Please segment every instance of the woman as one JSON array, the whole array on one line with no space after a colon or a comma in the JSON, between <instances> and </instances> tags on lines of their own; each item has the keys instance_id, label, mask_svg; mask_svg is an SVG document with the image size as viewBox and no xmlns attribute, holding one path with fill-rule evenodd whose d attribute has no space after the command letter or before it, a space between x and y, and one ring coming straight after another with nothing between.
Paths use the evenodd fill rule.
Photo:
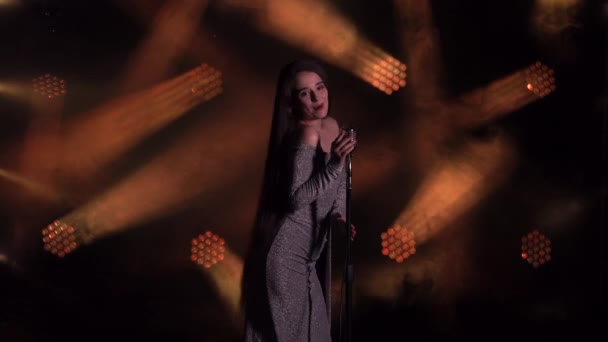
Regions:
<instances>
[{"instance_id":1,"label":"woman","mask_svg":"<svg viewBox=\"0 0 608 342\"><path fill-rule=\"evenodd\" d=\"M330 248L331 244L329 228L331 221L344 223L346 174L344 166L348 154L354 150L356 143L355 138L348 135L328 113L330 103L325 71L317 64L309 61L295 61L285 66L279 76L262 190L249 254L246 261L243 279L243 301L246 321L245 336L246 341L331 341L330 324Z\"/></svg>"}]
</instances>

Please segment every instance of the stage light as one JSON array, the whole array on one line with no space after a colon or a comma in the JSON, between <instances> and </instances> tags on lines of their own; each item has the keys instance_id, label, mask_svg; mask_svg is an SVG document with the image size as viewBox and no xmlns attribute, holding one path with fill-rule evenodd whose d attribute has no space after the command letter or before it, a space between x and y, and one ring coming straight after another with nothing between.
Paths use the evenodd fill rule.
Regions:
<instances>
[{"instance_id":1,"label":"stage light","mask_svg":"<svg viewBox=\"0 0 608 342\"><path fill-rule=\"evenodd\" d=\"M537 268L545 264L551 260L551 240L537 230L534 230L521 238L521 258L526 261L535 268Z\"/></svg>"},{"instance_id":2,"label":"stage light","mask_svg":"<svg viewBox=\"0 0 608 342\"><path fill-rule=\"evenodd\" d=\"M373 50L371 46L369 49L364 49L359 59L358 63L361 67L357 73L366 81L376 88L389 95L398 90L406 86L406 72L407 68L405 64L390 56L381 56L382 52L378 51L380 55L376 55L370 52Z\"/></svg>"},{"instance_id":3,"label":"stage light","mask_svg":"<svg viewBox=\"0 0 608 342\"><path fill-rule=\"evenodd\" d=\"M66 85L66 81L62 79L48 73L35 78L32 81L32 87L34 93L46 98L51 99L58 97L64 96L67 94Z\"/></svg>"},{"instance_id":4,"label":"stage light","mask_svg":"<svg viewBox=\"0 0 608 342\"><path fill-rule=\"evenodd\" d=\"M63 257L85 243L88 239L87 232L82 229L78 229L59 220L57 220L52 223L42 230L42 240L44 245L44 249L52 254L62 258Z\"/></svg>"},{"instance_id":5,"label":"stage light","mask_svg":"<svg viewBox=\"0 0 608 342\"><path fill-rule=\"evenodd\" d=\"M210 231L206 232L195 237L191 240L189 252L190 252L190 259L208 278L215 288L217 294L228 307L233 316L234 323L239 325L242 319L241 315L240 306L241 289L240 287L243 269L243 262L241 258L230 250L226 244L224 239Z\"/></svg>"},{"instance_id":6,"label":"stage light","mask_svg":"<svg viewBox=\"0 0 608 342\"><path fill-rule=\"evenodd\" d=\"M222 76L221 72L205 64L193 69L193 73L191 81L191 92L199 97L203 101L207 101L218 95L223 91L222 84Z\"/></svg>"},{"instance_id":7,"label":"stage light","mask_svg":"<svg viewBox=\"0 0 608 342\"><path fill-rule=\"evenodd\" d=\"M217 144L207 142L221 141L232 128L209 121L206 125L189 128L178 140L170 143L152 158L104 191L60 218L64 222L88 229L94 239L129 229L144 222L160 217L182 206L188 205L188 201L198 196L205 196L210 187L221 185L224 179L238 176L243 170L239 168L225 169L223 162L233 163L235 159L234 155L218 151ZM143 137L181 113L172 102L161 107L159 103L170 100L159 98L166 96L163 86L156 91L148 90L141 98L137 96L137 103L131 103L134 99L127 98L117 111L99 112L100 116L91 121L85 121L83 125L72 123L64 143L70 167L69 171L76 176L90 175L104 166L104 162L119 154ZM217 95L221 90L221 72L204 65L169 85L176 94L172 101L180 101L179 106L191 108L194 104ZM144 107L143 99L149 99L147 112ZM80 148L67 150L67 146L76 144ZM128 111L129 106L139 108L133 112Z\"/></svg>"},{"instance_id":8,"label":"stage light","mask_svg":"<svg viewBox=\"0 0 608 342\"><path fill-rule=\"evenodd\" d=\"M486 86L479 88L461 96L451 104L451 108L445 108L451 113L455 121L454 126L466 128L477 127L485 123L511 113L516 110L541 99L553 92L556 88L555 71L540 62L536 62L531 65L494 81Z\"/></svg>"},{"instance_id":9,"label":"stage light","mask_svg":"<svg viewBox=\"0 0 608 342\"><path fill-rule=\"evenodd\" d=\"M209 230L204 233L199 235L191 241L191 261L206 268L210 268L215 265L224 260L225 247L225 241L217 235L210 232Z\"/></svg>"},{"instance_id":10,"label":"stage light","mask_svg":"<svg viewBox=\"0 0 608 342\"><path fill-rule=\"evenodd\" d=\"M407 99L406 107L413 107L421 119L428 117L437 122L446 122L439 130L450 133L456 130L470 130L509 114L547 95L556 89L554 71L539 62L511 73L488 84L455 98L448 98L441 82L441 71L442 67L436 27L433 21L432 8L429 0L394 0L395 7L400 17L399 24L403 35L402 44L404 50L408 52L408 66L417 71L410 80L416 84L411 90L413 96ZM420 131L418 127L414 127L419 133L414 132L413 136L419 136L428 141L428 137L446 133ZM429 127L440 127L433 123Z\"/></svg>"},{"instance_id":11,"label":"stage light","mask_svg":"<svg viewBox=\"0 0 608 342\"><path fill-rule=\"evenodd\" d=\"M415 236L413 232L397 224L393 227L389 228L386 232L381 233L381 238L382 254L399 263L400 263L412 256L416 253L416 245Z\"/></svg>"},{"instance_id":12,"label":"stage light","mask_svg":"<svg viewBox=\"0 0 608 342\"><path fill-rule=\"evenodd\" d=\"M533 93L539 97L543 97L551 93L556 89L554 73L555 71L538 61L532 65L525 70L526 80L526 88Z\"/></svg>"}]
</instances>

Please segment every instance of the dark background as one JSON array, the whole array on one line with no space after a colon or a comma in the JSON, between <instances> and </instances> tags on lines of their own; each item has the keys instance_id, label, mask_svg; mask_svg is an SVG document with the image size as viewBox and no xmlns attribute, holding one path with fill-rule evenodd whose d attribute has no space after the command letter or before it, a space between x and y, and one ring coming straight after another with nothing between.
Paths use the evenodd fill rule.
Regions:
<instances>
[{"instance_id":1,"label":"dark background","mask_svg":"<svg viewBox=\"0 0 608 342\"><path fill-rule=\"evenodd\" d=\"M562 31L556 43L539 42L529 25L533 1L458 1L431 1L439 36L444 86L449 96L458 96L539 60L556 70L558 91L492 123L515 140L520 162L507 181L475 207L473 226L465 230L475 236L476 248L463 254L474 254L475 289L441 303L434 278L414 282L403 278L403 293L391 300L360 297L355 307L354 340L426 340L431 338L480 337L495 340L545 340L558 337L584 338L596 333L605 336L606 154L606 49L605 24L608 8L600 2L581 1L578 25ZM250 227L230 225L230 212L242 210L231 206L241 189L226 183L226 194L213 205L230 207L219 215L202 200L97 242L59 261L32 242L14 252L14 219L24 217L40 227L74 207L50 208L40 201L16 202L19 191L5 179L0 184L0 252L5 248L8 261L1 263L0 300L0 340L5 341L98 341L121 338L191 341L232 341L238 335L227 319L227 312L205 276L187 260L188 239L212 226L240 256L244 255ZM0 7L0 82L7 80L30 82L33 77L48 72L62 76L69 84L63 115L77 115L117 95L111 90L131 54L146 32L136 20L111 1L48 1L26 1L16 7ZM162 141L170 141L201 116L211 116L255 84L247 83L237 71L245 69L272 89L280 65L308 53L256 30L245 17L220 11L212 1L199 26L241 66L233 69L215 52L203 61L219 68L225 77L225 94L208 104L204 112L196 108L131 152L152 155ZM399 97L408 87L389 97L341 69L327 65L336 103L334 116L359 128L362 145L367 137L386 136L385 143L398 151L399 129L412 114L402 108ZM391 174L373 190L354 198L354 215L361 242L354 246L355 264L387 263L388 259L378 254L377 237L395 217L412 192L397 190L405 181ZM537 212L555 199L575 199L584 209L561 230L548 233L553 243L553 261L536 270L517 257L520 237L532 229ZM366 37L393 56L403 56L391 1L331 1ZM11 169L18 154L8 147L21 142L29 120L29 106L0 93L0 142L6 152L0 158L0 168ZM253 180L245 191L255 191L261 171L262 155L246 176ZM430 257L443 246L433 240L421 248L419 258ZM184 58L173 66L175 76L201 62ZM260 114L269 116L273 96L268 96ZM91 187L90 198L102 190L104 182ZM356 282L365 278L366 273L357 273ZM400 170L407 174L408 165L402 164Z\"/></svg>"}]
</instances>

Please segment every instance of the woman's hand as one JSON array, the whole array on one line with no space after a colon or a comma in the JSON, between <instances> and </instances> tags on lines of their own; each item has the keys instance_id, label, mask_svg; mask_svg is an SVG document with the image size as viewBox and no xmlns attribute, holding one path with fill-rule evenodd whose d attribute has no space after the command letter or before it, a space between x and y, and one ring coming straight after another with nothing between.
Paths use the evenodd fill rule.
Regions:
<instances>
[{"instance_id":1,"label":"woman's hand","mask_svg":"<svg viewBox=\"0 0 608 342\"><path fill-rule=\"evenodd\" d=\"M347 156L355 149L356 145L356 138L348 133L342 128L337 138L332 142L331 153L331 158L332 162L336 163L342 166L344 165Z\"/></svg>"},{"instance_id":2,"label":"woman's hand","mask_svg":"<svg viewBox=\"0 0 608 342\"><path fill-rule=\"evenodd\" d=\"M342 214L337 213L333 215L333 220L334 226L339 227L339 228L342 233L346 233L346 222L345 218L340 215ZM354 241L356 236L356 230L355 226L351 223L351 241Z\"/></svg>"}]
</instances>

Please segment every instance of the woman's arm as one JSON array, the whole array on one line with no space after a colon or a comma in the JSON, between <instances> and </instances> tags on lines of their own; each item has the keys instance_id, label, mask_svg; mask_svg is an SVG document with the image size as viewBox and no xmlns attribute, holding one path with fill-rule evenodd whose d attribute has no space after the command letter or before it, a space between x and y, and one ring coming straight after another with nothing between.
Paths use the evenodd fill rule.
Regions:
<instances>
[{"instance_id":1,"label":"woman's arm","mask_svg":"<svg viewBox=\"0 0 608 342\"><path fill-rule=\"evenodd\" d=\"M292 149L292 158L290 158L290 166L292 176L289 197L289 210L295 211L313 202L318 196L324 192L336 181L342 173L343 165L334 161L331 161L317 173L313 174L314 164L314 160L316 152L316 145L319 141L318 133L310 129L304 129L299 144Z\"/></svg>"},{"instance_id":2,"label":"woman's arm","mask_svg":"<svg viewBox=\"0 0 608 342\"><path fill-rule=\"evenodd\" d=\"M347 174L343 173L339 180L340 181L338 191L337 197L333 203L331 211L332 216L337 215L343 218L347 217L346 216L346 180Z\"/></svg>"}]
</instances>

